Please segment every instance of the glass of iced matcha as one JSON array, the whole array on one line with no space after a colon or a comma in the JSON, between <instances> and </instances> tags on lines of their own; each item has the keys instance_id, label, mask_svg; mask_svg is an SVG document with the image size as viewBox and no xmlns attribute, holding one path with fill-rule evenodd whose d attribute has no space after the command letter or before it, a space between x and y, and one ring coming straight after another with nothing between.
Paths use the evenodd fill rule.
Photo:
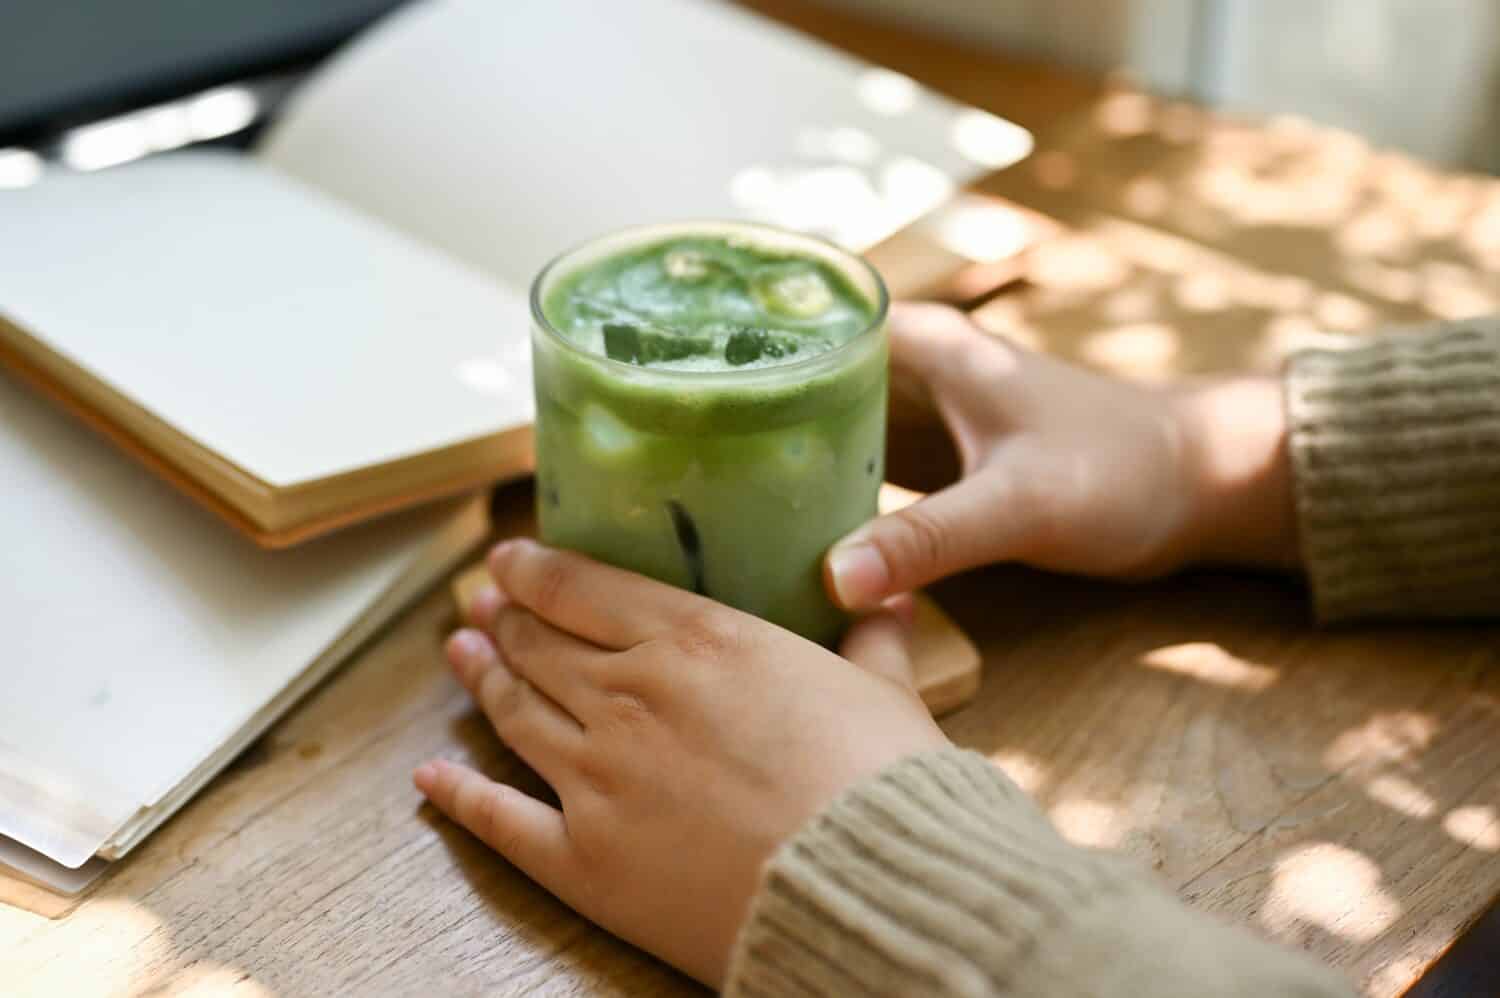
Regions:
<instances>
[{"instance_id":1,"label":"glass of iced matcha","mask_svg":"<svg viewBox=\"0 0 1500 998\"><path fill-rule=\"evenodd\" d=\"M715 598L825 644L838 638L845 620L824 594L821 559L833 541L873 516L883 475L887 380L886 291L877 273L861 259L819 239L754 224L693 222L638 227L606 236L557 258L538 275L532 289L538 508L542 540Z\"/></svg>"}]
</instances>

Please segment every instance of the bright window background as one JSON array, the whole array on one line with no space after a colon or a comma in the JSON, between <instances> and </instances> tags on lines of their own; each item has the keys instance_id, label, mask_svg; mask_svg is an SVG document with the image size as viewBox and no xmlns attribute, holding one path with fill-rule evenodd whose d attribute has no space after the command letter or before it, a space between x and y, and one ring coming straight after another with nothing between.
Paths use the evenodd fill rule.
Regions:
<instances>
[{"instance_id":1,"label":"bright window background","mask_svg":"<svg viewBox=\"0 0 1500 998\"><path fill-rule=\"evenodd\" d=\"M1124 69L1153 89L1240 110L1294 114L1355 131L1382 145L1395 146L1440 163L1500 171L1500 4L1493 0L823 0L927 29L980 40L983 44L1097 70Z\"/></svg>"}]
</instances>

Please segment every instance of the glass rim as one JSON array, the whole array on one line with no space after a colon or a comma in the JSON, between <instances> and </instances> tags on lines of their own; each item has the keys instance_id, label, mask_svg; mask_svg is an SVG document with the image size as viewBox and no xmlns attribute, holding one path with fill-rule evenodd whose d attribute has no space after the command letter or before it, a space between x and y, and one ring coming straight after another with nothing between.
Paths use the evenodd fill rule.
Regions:
<instances>
[{"instance_id":1,"label":"glass rim","mask_svg":"<svg viewBox=\"0 0 1500 998\"><path fill-rule=\"evenodd\" d=\"M532 282L528 297L533 321L553 343L606 369L627 372L631 380L646 376L700 381L704 379L725 380L782 375L825 366L863 344L883 330L890 307L889 292L878 270L860 254L847 249L827 238L766 223L729 219L698 218L685 220L638 224L614 229L574 245L552 257L538 272ZM541 289L555 270L571 258L604 240L628 237L638 233L645 239L648 233L656 233L662 238L691 232L735 229L767 234L775 238L812 244L849 261L868 275L875 290L874 311L868 324L857 333L831 350L789 363L742 369L712 370L691 370L647 367L617 360L584 348L557 330L544 312Z\"/></svg>"}]
</instances>

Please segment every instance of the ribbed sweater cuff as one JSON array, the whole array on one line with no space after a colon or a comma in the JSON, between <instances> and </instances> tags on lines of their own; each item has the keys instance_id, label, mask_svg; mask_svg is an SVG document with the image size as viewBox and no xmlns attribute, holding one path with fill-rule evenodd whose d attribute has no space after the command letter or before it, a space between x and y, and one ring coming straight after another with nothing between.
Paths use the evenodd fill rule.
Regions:
<instances>
[{"instance_id":1,"label":"ribbed sweater cuff","mask_svg":"<svg viewBox=\"0 0 1500 998\"><path fill-rule=\"evenodd\" d=\"M738 996L889 994L993 995L1005 992L1007 980L1047 930L1109 887L1110 863L1079 862L1086 853L1064 842L1024 794L981 755L953 749L906 759L843 795L779 850L772 860L733 957L726 994Z\"/></svg>"},{"instance_id":2,"label":"ribbed sweater cuff","mask_svg":"<svg viewBox=\"0 0 1500 998\"><path fill-rule=\"evenodd\" d=\"M1329 970L1188 909L1127 860L1067 844L1019 789L981 755L951 748L904 760L855 786L826 808L773 856L731 959L725 994L738 998L844 998L921 995L936 998L1039 998L1058 995L1254 998L1351 998L1345 983Z\"/></svg>"},{"instance_id":3,"label":"ribbed sweater cuff","mask_svg":"<svg viewBox=\"0 0 1500 998\"><path fill-rule=\"evenodd\" d=\"M1285 373L1290 451L1294 469L1302 550L1319 618L1329 622L1359 617L1476 616L1500 614L1500 320L1485 319L1396 331L1367 346L1341 351L1307 351L1292 358Z\"/></svg>"}]
</instances>

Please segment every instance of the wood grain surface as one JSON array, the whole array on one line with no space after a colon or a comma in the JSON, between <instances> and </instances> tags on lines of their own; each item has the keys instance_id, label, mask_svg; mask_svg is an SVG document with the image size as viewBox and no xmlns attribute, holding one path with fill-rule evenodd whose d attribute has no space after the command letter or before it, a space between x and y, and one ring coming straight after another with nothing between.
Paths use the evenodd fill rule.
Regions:
<instances>
[{"instance_id":1,"label":"wood grain surface","mask_svg":"<svg viewBox=\"0 0 1500 998\"><path fill-rule=\"evenodd\" d=\"M1296 580L1204 572L1128 587L999 567L947 581L932 592L982 650L985 676L975 700L942 723L956 742L984 752L1034 794L1070 839L1123 850L1153 868L1191 904L1314 953L1376 996L1399 995L1484 913L1500 886L1500 627L1469 625L1315 629ZM701 990L668 968L588 925L419 801L408 773L432 754L468 759L495 777L541 788L494 737L441 664L440 641L454 614L443 586L289 716L64 918L0 907L0 990L9 995L94 994L679 994ZM1275 364L1282 352L1330 327L1358 328L1480 305L1496 292L1499 217L1494 182L1443 176L1363 150L1343 137L1293 124L1243 125L1148 102L1145 109L1077 81L776 0L751 5L827 31L832 39L972 100L982 88L1024 79L1027 93L996 94L988 105L1040 129L1040 155L984 188L1046 211L1070 228L1060 245L1027 255L1027 282L979 310L986 324L1083 362L1144 379ZM1320 169L1366 193L1331 209ZM1250 127L1293 136L1282 155L1263 151ZM524 529L529 497L511 496L506 529ZM1245 215L1249 193L1268 199Z\"/></svg>"}]
</instances>

